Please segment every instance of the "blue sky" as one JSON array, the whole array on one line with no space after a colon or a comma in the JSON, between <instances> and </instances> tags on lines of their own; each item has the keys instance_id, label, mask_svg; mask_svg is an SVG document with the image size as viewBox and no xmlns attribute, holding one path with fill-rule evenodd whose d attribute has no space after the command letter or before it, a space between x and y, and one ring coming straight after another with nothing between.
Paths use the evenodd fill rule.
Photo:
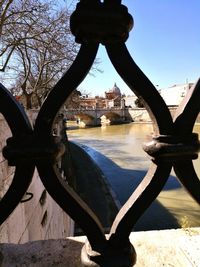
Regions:
<instances>
[{"instance_id":1,"label":"blue sky","mask_svg":"<svg viewBox=\"0 0 200 267\"><path fill-rule=\"evenodd\" d=\"M138 65L157 88L165 88L177 84L188 82L195 82L200 75L200 20L199 16L200 12L200 0L122 0L122 4L126 5L134 19L134 26L126 43L130 53L135 61ZM95 77L88 75L84 81L80 84L79 89L84 92L94 95L104 95L104 92L112 88L115 82L116 82L122 92L128 95L132 95L131 91L121 79L110 62L103 46L101 45L97 56L101 63L99 67L104 73L99 73L95 72ZM60 0L59 4L70 6L72 2L79 2L76 0Z\"/></svg>"},{"instance_id":2,"label":"blue sky","mask_svg":"<svg viewBox=\"0 0 200 267\"><path fill-rule=\"evenodd\" d=\"M126 43L130 53L135 61L152 82L155 85L159 88L164 88L180 83L185 83L187 79L190 82L196 81L200 75L200 21L199 17L200 9L200 0L122 0L122 3L128 7L130 13L134 19L134 26ZM115 81L123 93L127 94L133 94L116 72L110 62L102 45L97 56L102 63L98 66L104 73L96 73L94 77L88 75L79 87L82 90L95 95L104 95L105 91L113 87Z\"/></svg>"}]
</instances>

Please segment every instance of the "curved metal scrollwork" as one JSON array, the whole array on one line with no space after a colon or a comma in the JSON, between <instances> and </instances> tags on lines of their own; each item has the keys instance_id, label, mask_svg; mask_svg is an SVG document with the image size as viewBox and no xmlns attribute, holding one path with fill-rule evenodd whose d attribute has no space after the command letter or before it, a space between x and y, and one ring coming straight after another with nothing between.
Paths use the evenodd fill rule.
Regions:
<instances>
[{"instance_id":1,"label":"curved metal scrollwork","mask_svg":"<svg viewBox=\"0 0 200 267\"><path fill-rule=\"evenodd\" d=\"M1 84L0 91L0 111L4 116L12 132L12 137L8 140L3 152L5 158L7 158L10 165L16 166L15 174L11 186L0 203L0 224L4 221L18 204L29 186L35 166L36 166L42 181L47 190L54 199L80 226L87 236L89 241L83 249L82 257L83 265L88 266L98 264L98 266L132 266L136 260L135 251L129 241L129 235L135 223L158 195L168 179L172 167L173 165L178 178L196 201L200 203L200 182L192 164L192 159L196 157L199 149L198 135L192 134L193 125L200 110L199 100L200 96L200 80L190 91L184 102L177 111L174 122L165 103L153 85L135 63L131 57L124 44L133 25L133 20L126 7L122 5L120 0L106 0L102 2L98 0L81 0L71 18L71 29L77 41L81 43L81 47L76 59L69 70L62 77L49 94L38 115L33 129L24 111L7 90ZM63 183L55 167L56 160L65 152L61 141L52 135L52 125L59 110L72 91L77 88L88 73L95 59L99 44L104 44L111 61L118 73L136 95L142 98L149 113L156 126L155 131L156 135L151 142L145 145L144 150L152 156L152 165L139 186L119 212L112 225L109 237L105 237L101 223L92 211L84 202L68 185Z\"/></svg>"}]
</instances>

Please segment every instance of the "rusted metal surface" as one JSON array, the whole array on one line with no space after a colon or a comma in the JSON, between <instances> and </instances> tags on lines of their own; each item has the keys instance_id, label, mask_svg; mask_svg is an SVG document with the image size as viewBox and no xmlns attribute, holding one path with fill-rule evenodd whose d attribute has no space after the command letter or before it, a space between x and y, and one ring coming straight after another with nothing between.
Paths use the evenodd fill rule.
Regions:
<instances>
[{"instance_id":1,"label":"rusted metal surface","mask_svg":"<svg viewBox=\"0 0 200 267\"><path fill-rule=\"evenodd\" d=\"M15 100L1 84L0 91L0 111L4 116L13 134L4 150L4 155L8 162L16 167L15 175L12 184L0 203L0 223L3 223L23 197L27 189L36 166L45 187L49 193L54 199L79 225L87 236L89 243L86 243L82 251L82 261L84 266L121 266L125 267L132 266L136 260L135 250L129 241L129 237L134 225L162 190L173 166L177 177L196 201L200 203L200 182L193 167L192 160L197 157L199 149L198 135L192 133L195 120L200 110L199 100L200 96L200 80L189 92L173 120L167 106L154 86L140 69L131 57L124 43L127 39L133 24L133 20L126 7L118 0L101 1L97 0L81 0L71 18L71 29L76 38L77 42L81 43L81 47L76 59L70 68L57 83L48 96L38 115L33 129L24 111ZM59 110L72 91L76 89L88 73L95 59L100 42L106 46L107 52L114 67L133 92L142 99L154 123L155 135L150 143L143 148L152 158L152 164L148 172L138 187L118 213L111 227L109 237L105 237L101 223L94 213L60 176L56 168L56 163L64 152L61 139L59 142L52 134L53 123Z\"/></svg>"}]
</instances>

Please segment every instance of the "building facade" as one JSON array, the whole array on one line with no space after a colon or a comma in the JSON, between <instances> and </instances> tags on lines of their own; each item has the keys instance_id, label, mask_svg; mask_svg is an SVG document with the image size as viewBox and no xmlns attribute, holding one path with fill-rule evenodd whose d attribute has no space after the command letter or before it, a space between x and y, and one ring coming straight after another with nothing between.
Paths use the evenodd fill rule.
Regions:
<instances>
[{"instance_id":1,"label":"building facade","mask_svg":"<svg viewBox=\"0 0 200 267\"><path fill-rule=\"evenodd\" d=\"M120 89L119 88L115 82L114 87L105 92L105 97L96 96L94 97L89 97L88 95L84 95L80 97L79 102L79 107L85 109L104 109L113 108L118 107L116 108L123 107L123 97L124 97L121 93Z\"/></svg>"},{"instance_id":2,"label":"building facade","mask_svg":"<svg viewBox=\"0 0 200 267\"><path fill-rule=\"evenodd\" d=\"M99 96L91 97L87 95L78 95L74 101L74 98L68 100L71 103L75 101L76 105L67 105L69 109L74 107L76 109L80 108L81 109L104 109L123 108L127 107L128 108L136 108L138 107L137 102L138 97L134 94L130 96L126 96L122 94L120 89L119 88L116 83L115 83L113 87L107 91L105 91L105 96L103 97ZM169 106L178 106L181 102L194 83L185 83L183 84L176 84L170 87L161 89L160 88L159 92L161 96L164 100L168 107Z\"/></svg>"},{"instance_id":3,"label":"building facade","mask_svg":"<svg viewBox=\"0 0 200 267\"><path fill-rule=\"evenodd\" d=\"M168 106L177 106L180 104L187 93L193 85L195 83L186 83L182 84L176 84L170 87L163 89L159 90L160 93L162 97L167 105Z\"/></svg>"}]
</instances>

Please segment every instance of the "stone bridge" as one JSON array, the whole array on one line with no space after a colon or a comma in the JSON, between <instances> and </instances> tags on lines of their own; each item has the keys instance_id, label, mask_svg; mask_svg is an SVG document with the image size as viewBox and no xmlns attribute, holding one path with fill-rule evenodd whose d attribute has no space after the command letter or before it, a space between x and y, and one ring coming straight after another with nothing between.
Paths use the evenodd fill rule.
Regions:
<instances>
[{"instance_id":1,"label":"stone bridge","mask_svg":"<svg viewBox=\"0 0 200 267\"><path fill-rule=\"evenodd\" d=\"M65 109L64 113L64 117L69 120L76 120L80 127L90 126L103 125L119 124L128 121L132 121L132 119L129 114L128 109L124 108L113 108L109 109Z\"/></svg>"},{"instance_id":2,"label":"stone bridge","mask_svg":"<svg viewBox=\"0 0 200 267\"><path fill-rule=\"evenodd\" d=\"M79 125L79 127L92 126L101 125L105 125L118 124L126 122L150 122L151 120L147 111L145 108L110 108L108 109L65 109L64 112L64 117L68 120L76 120ZM175 106L170 106L172 107L168 107L173 117L177 107Z\"/></svg>"}]
</instances>

